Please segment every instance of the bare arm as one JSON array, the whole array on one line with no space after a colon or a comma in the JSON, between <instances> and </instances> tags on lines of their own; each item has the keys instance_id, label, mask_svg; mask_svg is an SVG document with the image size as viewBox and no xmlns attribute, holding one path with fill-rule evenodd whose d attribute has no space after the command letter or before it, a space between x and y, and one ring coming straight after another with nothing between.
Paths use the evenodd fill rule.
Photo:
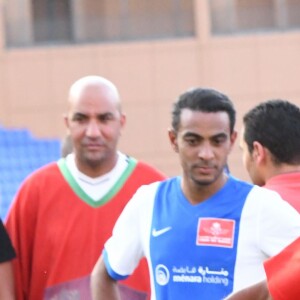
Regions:
<instances>
[{"instance_id":1,"label":"bare arm","mask_svg":"<svg viewBox=\"0 0 300 300\"><path fill-rule=\"evenodd\" d=\"M270 294L268 290L267 282L266 281L262 281L258 283L242 290L229 296L226 300L271 300L273 299Z\"/></svg>"},{"instance_id":2,"label":"bare arm","mask_svg":"<svg viewBox=\"0 0 300 300\"><path fill-rule=\"evenodd\" d=\"M11 261L7 261L7 262L0 263L0 300L15 300L14 284L14 280L12 263Z\"/></svg>"},{"instance_id":3,"label":"bare arm","mask_svg":"<svg viewBox=\"0 0 300 300\"><path fill-rule=\"evenodd\" d=\"M102 257L100 257L93 270L91 277L91 287L92 299L95 300L119 300L121 299L118 291L117 282L109 276L108 272L107 271L103 260Z\"/></svg>"}]
</instances>

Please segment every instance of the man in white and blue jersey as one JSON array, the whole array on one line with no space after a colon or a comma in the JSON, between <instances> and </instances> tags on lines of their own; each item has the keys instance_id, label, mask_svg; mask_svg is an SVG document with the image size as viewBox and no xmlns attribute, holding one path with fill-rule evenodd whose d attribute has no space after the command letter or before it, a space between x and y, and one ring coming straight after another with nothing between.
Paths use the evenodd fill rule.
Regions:
<instances>
[{"instance_id":1,"label":"man in white and blue jersey","mask_svg":"<svg viewBox=\"0 0 300 300\"><path fill-rule=\"evenodd\" d=\"M259 281L266 277L262 263L265 259L276 254L300 235L300 214L275 192L238 180L224 171L228 156L234 144L237 134L235 130L235 110L231 101L227 96L213 89L194 88L182 94L174 105L172 116L172 127L169 131L169 136L173 149L179 156L183 175L141 187L130 201L117 221L111 238L107 241L103 252L93 271L91 282L93 299L103 299L107 300L120 299L116 281L129 277L142 257L146 256L149 266L151 281L151 300L176 300L197 299L220 300L232 292Z\"/></svg>"}]
</instances>

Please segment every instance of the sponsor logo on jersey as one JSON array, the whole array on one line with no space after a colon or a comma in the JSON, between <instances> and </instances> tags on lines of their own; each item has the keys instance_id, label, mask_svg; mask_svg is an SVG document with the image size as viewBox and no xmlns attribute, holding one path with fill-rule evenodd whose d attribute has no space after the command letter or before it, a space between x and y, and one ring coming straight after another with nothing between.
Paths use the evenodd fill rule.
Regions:
<instances>
[{"instance_id":1,"label":"sponsor logo on jersey","mask_svg":"<svg viewBox=\"0 0 300 300\"><path fill-rule=\"evenodd\" d=\"M198 225L196 243L198 245L214 246L221 247L226 247L233 248L234 238L235 224L235 220L228 219L210 218L199 218Z\"/></svg>"},{"instance_id":2,"label":"sponsor logo on jersey","mask_svg":"<svg viewBox=\"0 0 300 300\"><path fill-rule=\"evenodd\" d=\"M168 269L165 265L161 264L160 264L156 266L155 271L155 275L156 281L159 285L163 286L167 284L168 284L170 278L170 274Z\"/></svg>"},{"instance_id":3,"label":"sponsor logo on jersey","mask_svg":"<svg viewBox=\"0 0 300 300\"><path fill-rule=\"evenodd\" d=\"M170 227L166 227L158 230L154 228L152 231L152 235L153 237L157 237L167 232L173 228L169 226Z\"/></svg>"},{"instance_id":4,"label":"sponsor logo on jersey","mask_svg":"<svg viewBox=\"0 0 300 300\"><path fill-rule=\"evenodd\" d=\"M219 285L228 286L229 282L228 278L229 273L226 269L222 268L219 270L213 270L205 266L198 266L192 267L184 266L173 266L169 271L168 267L163 264L158 264L155 269L155 279L158 285L163 286L167 285L170 282L181 284L182 283L207 284L215 284Z\"/></svg>"}]
</instances>

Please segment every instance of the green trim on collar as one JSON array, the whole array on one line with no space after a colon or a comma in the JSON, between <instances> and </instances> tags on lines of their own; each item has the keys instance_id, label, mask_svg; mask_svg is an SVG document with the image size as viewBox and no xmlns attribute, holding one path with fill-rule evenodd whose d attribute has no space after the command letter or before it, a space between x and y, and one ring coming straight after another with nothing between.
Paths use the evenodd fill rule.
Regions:
<instances>
[{"instance_id":1,"label":"green trim on collar","mask_svg":"<svg viewBox=\"0 0 300 300\"><path fill-rule=\"evenodd\" d=\"M69 184L71 188L78 197L82 200L88 204L93 207L99 207L105 204L111 200L119 191L122 187L137 165L137 161L132 157L128 157L128 165L121 176L108 192L100 199L96 201L94 200L88 195L85 192L76 181L67 166L66 159L64 158L59 159L57 163L60 170L63 176Z\"/></svg>"}]
</instances>

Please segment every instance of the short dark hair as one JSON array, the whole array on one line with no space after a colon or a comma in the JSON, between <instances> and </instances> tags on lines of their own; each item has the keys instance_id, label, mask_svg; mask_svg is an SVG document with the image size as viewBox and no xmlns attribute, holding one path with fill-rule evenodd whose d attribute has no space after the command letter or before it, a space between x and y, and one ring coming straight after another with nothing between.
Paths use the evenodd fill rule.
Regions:
<instances>
[{"instance_id":1,"label":"short dark hair","mask_svg":"<svg viewBox=\"0 0 300 300\"><path fill-rule=\"evenodd\" d=\"M279 99L272 100L269 100L258 105L252 109L243 117L244 129L244 139L251 154L253 150L253 142L257 141L265 147L271 152L274 163L278 164L283 163L292 164L292 165L300 163L300 108L288 101Z\"/></svg>"},{"instance_id":2,"label":"short dark hair","mask_svg":"<svg viewBox=\"0 0 300 300\"><path fill-rule=\"evenodd\" d=\"M211 112L225 112L228 114L230 123L230 132L232 133L234 129L236 114L233 104L229 98L224 94L218 91L213 89L203 88L195 88L185 92L179 96L178 100L174 103L172 113L172 124L173 130L177 132L179 128L180 124L180 119L181 111L186 108L194 111Z\"/></svg>"}]
</instances>

